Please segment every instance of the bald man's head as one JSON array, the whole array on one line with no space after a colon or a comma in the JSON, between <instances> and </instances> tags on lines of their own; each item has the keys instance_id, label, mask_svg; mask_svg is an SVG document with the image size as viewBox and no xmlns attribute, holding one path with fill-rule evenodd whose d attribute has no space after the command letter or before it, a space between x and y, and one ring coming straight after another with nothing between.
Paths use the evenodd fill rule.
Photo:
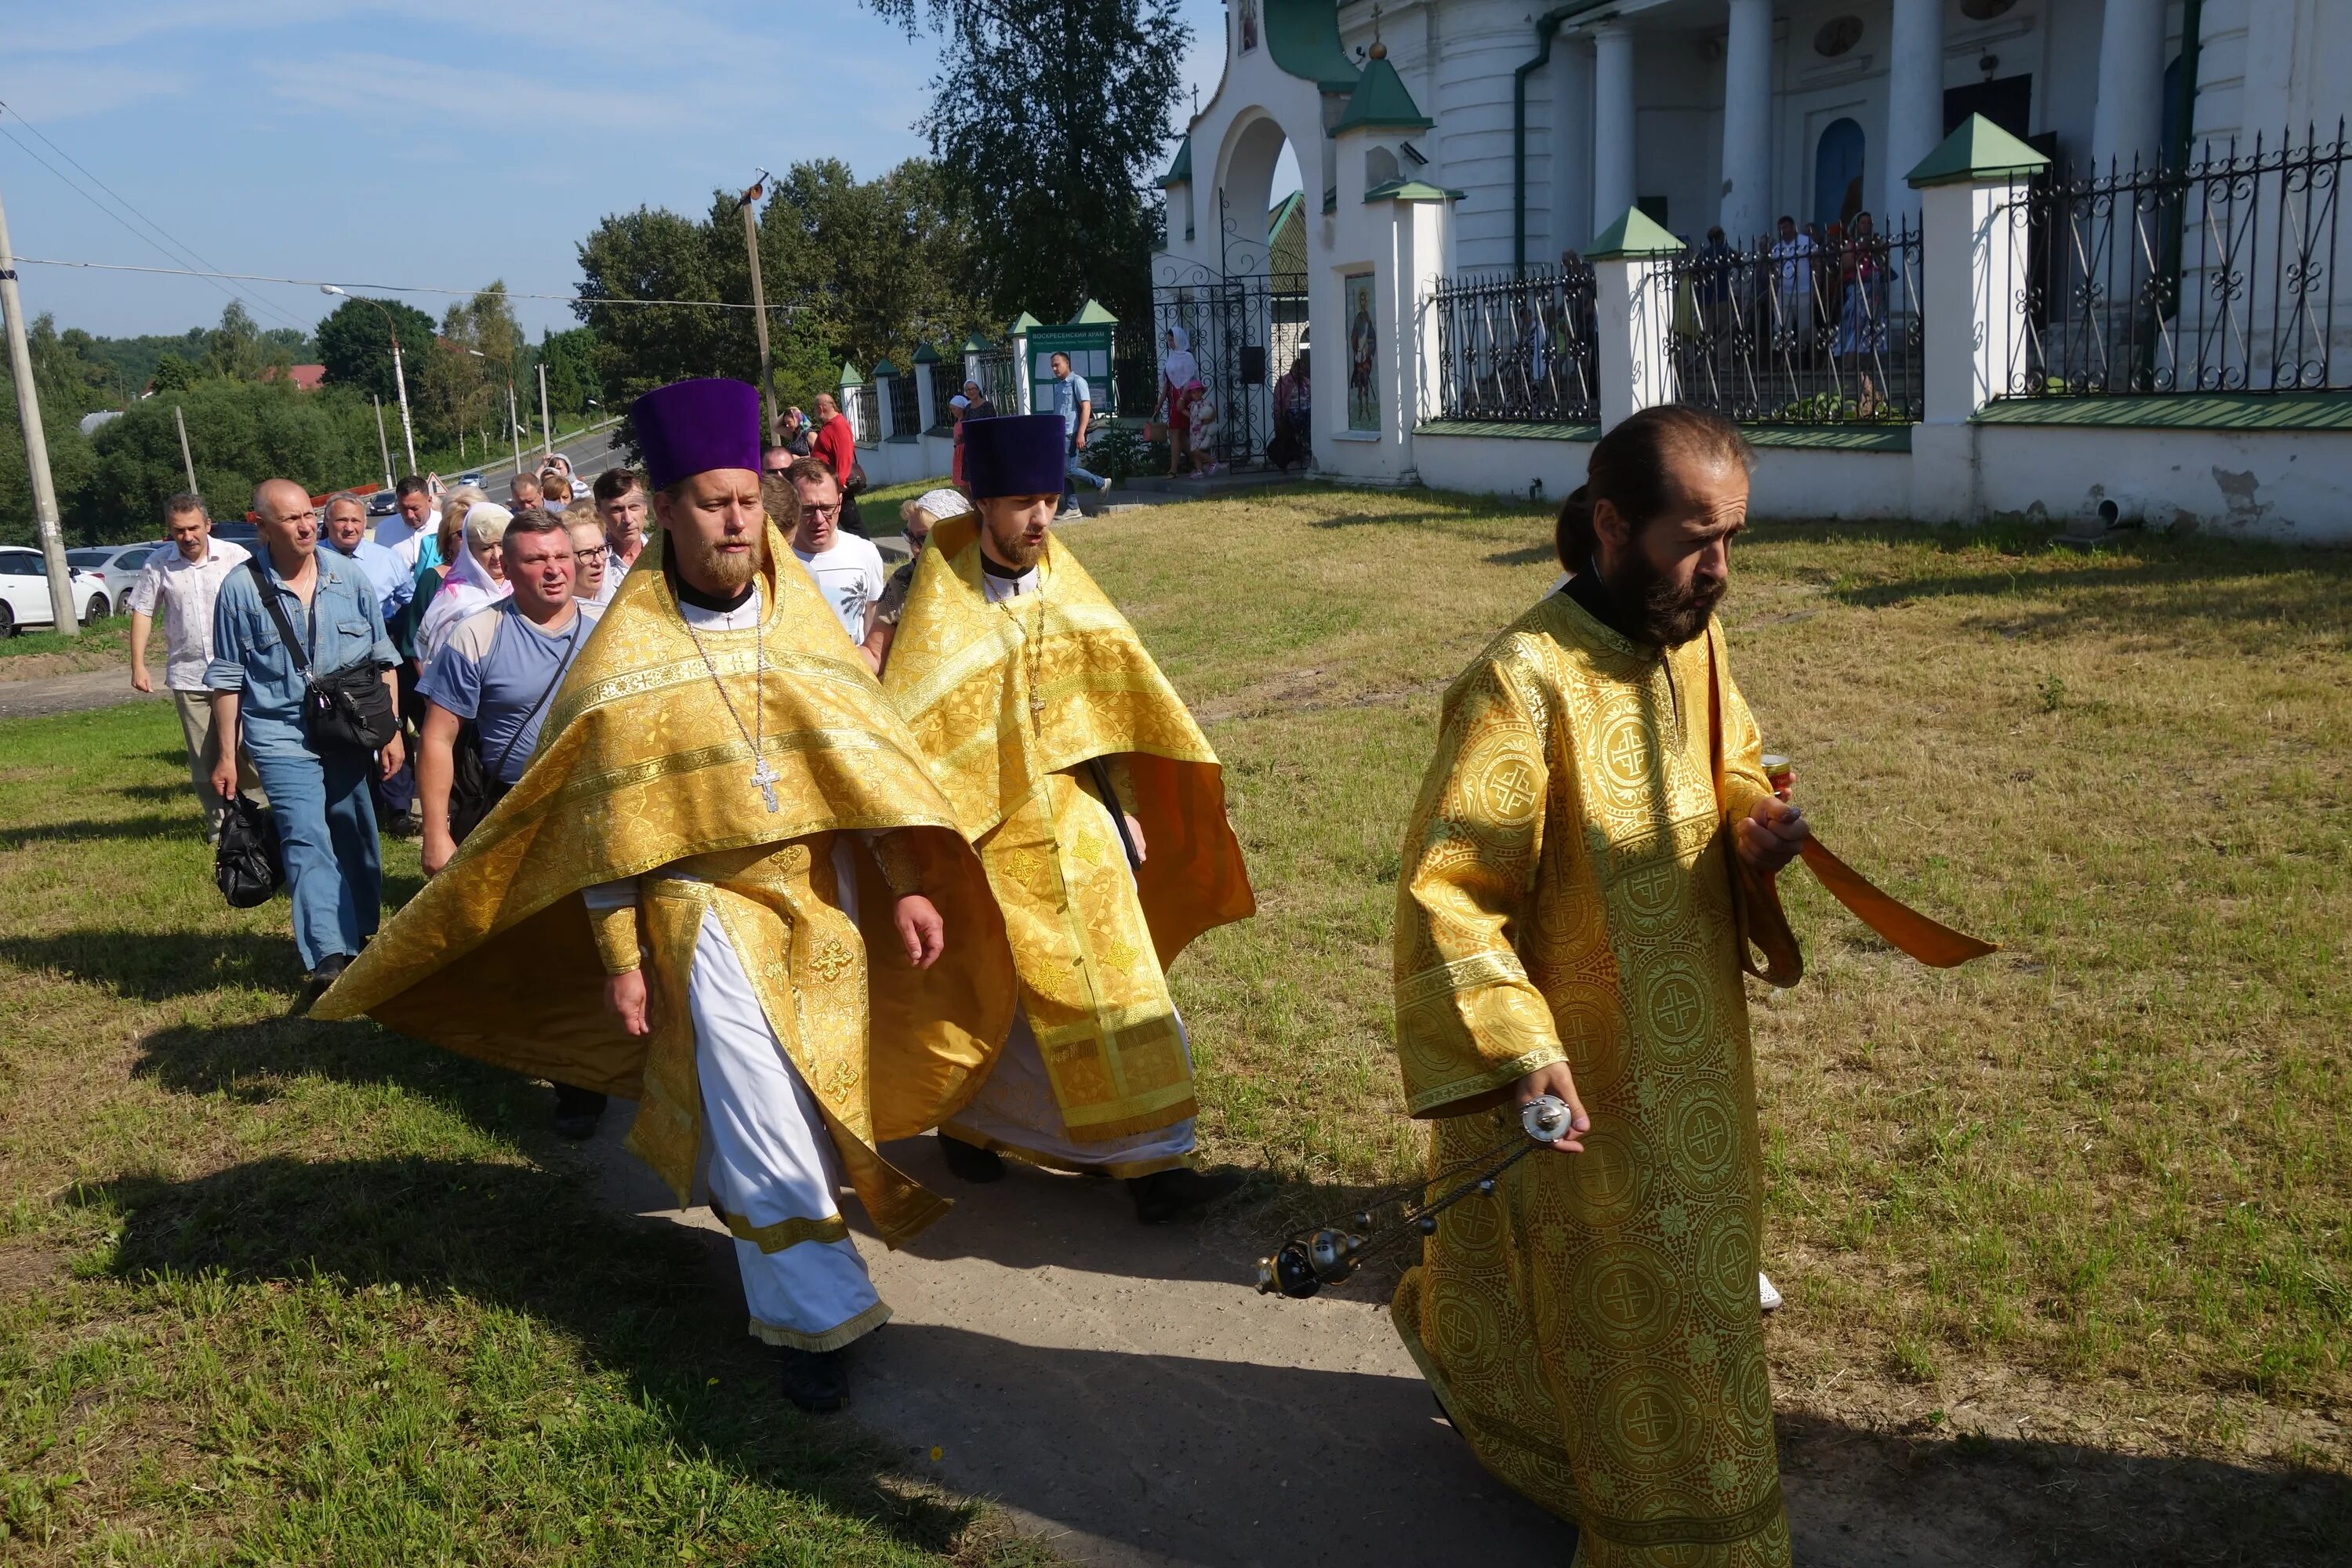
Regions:
<instances>
[{"instance_id":1,"label":"bald man's head","mask_svg":"<svg viewBox=\"0 0 2352 1568\"><path fill-rule=\"evenodd\" d=\"M270 548L273 563L283 576L297 572L315 549L318 534L318 512L301 486L281 478L262 481L255 489L253 505L261 539Z\"/></svg>"}]
</instances>

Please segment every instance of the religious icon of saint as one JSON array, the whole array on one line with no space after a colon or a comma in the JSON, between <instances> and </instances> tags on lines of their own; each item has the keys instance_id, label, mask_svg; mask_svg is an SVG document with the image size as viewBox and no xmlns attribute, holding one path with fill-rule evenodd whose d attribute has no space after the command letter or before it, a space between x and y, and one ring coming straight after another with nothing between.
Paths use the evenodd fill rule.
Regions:
<instances>
[{"instance_id":1,"label":"religious icon of saint","mask_svg":"<svg viewBox=\"0 0 2352 1568\"><path fill-rule=\"evenodd\" d=\"M1258 45L1258 28L1256 0L1242 0L1240 26L1241 30L1241 47L1244 51L1254 50Z\"/></svg>"}]
</instances>

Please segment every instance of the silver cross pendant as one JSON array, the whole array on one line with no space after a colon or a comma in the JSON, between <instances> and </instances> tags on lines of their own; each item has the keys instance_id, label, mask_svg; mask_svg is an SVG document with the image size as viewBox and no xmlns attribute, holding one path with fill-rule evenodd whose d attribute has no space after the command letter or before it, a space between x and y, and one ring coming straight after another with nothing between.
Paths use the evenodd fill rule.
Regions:
<instances>
[{"instance_id":1,"label":"silver cross pendant","mask_svg":"<svg viewBox=\"0 0 2352 1568\"><path fill-rule=\"evenodd\" d=\"M751 776L751 781L761 795L767 811L772 814L780 813L781 804L776 786L782 776L775 772L765 758L760 758Z\"/></svg>"}]
</instances>

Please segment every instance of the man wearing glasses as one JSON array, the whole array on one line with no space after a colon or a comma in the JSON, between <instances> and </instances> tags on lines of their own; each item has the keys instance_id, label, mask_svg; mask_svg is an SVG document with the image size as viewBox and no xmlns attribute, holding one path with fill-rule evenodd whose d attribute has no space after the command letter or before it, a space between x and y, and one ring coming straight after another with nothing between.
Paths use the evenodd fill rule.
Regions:
<instances>
[{"instance_id":1,"label":"man wearing glasses","mask_svg":"<svg viewBox=\"0 0 2352 1568\"><path fill-rule=\"evenodd\" d=\"M832 469L823 459L812 458L795 459L786 471L797 501L797 520L790 527L792 550L835 612L851 642L858 644L869 668L878 669L878 659L864 647L887 579L878 550L868 539L841 531L842 492ZM787 525L772 503L770 511L780 528Z\"/></svg>"},{"instance_id":2,"label":"man wearing glasses","mask_svg":"<svg viewBox=\"0 0 2352 1568\"><path fill-rule=\"evenodd\" d=\"M623 574L607 570L608 549L604 525L593 518L584 518L568 522L575 570L572 596L576 602L600 607L609 603Z\"/></svg>"}]
</instances>

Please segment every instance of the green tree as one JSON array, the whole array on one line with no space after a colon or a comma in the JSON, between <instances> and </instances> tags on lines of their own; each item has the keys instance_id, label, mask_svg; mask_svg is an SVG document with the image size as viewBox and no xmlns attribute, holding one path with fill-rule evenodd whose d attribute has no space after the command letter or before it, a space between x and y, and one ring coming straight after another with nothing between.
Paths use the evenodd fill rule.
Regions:
<instances>
[{"instance_id":1,"label":"green tree","mask_svg":"<svg viewBox=\"0 0 2352 1568\"><path fill-rule=\"evenodd\" d=\"M163 500L186 486L173 407L184 416L201 492L216 516L242 516L258 480L274 477L290 478L312 493L349 485L368 485L377 471L378 451L373 405L349 387L300 393L286 382L236 382L215 378L184 392L148 398L99 429L89 442L95 461L68 508L68 529L78 540L135 538L159 531Z\"/></svg>"},{"instance_id":2,"label":"green tree","mask_svg":"<svg viewBox=\"0 0 2352 1568\"><path fill-rule=\"evenodd\" d=\"M225 307L218 325L206 335L201 370L205 374L226 379L244 381L257 380L271 360L271 347L264 342L260 330L241 302L233 300Z\"/></svg>"},{"instance_id":3,"label":"green tree","mask_svg":"<svg viewBox=\"0 0 2352 1568\"><path fill-rule=\"evenodd\" d=\"M197 378L194 366L175 352L165 351L156 362L152 377L152 390L158 393L184 391L194 385Z\"/></svg>"},{"instance_id":4,"label":"green tree","mask_svg":"<svg viewBox=\"0 0 2352 1568\"><path fill-rule=\"evenodd\" d=\"M400 301L349 299L320 321L315 334L316 349L329 384L347 385L393 405L397 395L391 336L385 328L387 311L397 332L406 374L415 375L425 363L435 336L435 323L429 315Z\"/></svg>"},{"instance_id":5,"label":"green tree","mask_svg":"<svg viewBox=\"0 0 2352 1568\"><path fill-rule=\"evenodd\" d=\"M603 387L594 365L595 332L583 326L559 333L549 331L539 348L538 359L546 368L549 398L551 407L560 414L575 415L585 413L590 398L603 404Z\"/></svg>"},{"instance_id":6,"label":"green tree","mask_svg":"<svg viewBox=\"0 0 2352 1568\"><path fill-rule=\"evenodd\" d=\"M1061 320L1093 295L1124 321L1150 319L1149 258L1159 243L1163 207L1150 182L1172 134L1181 67L1192 37L1174 0L866 0L871 8L917 34L926 26L945 41L930 108L920 122L959 208L972 221L973 281L1001 317L1026 309L1047 320Z\"/></svg>"}]
</instances>

